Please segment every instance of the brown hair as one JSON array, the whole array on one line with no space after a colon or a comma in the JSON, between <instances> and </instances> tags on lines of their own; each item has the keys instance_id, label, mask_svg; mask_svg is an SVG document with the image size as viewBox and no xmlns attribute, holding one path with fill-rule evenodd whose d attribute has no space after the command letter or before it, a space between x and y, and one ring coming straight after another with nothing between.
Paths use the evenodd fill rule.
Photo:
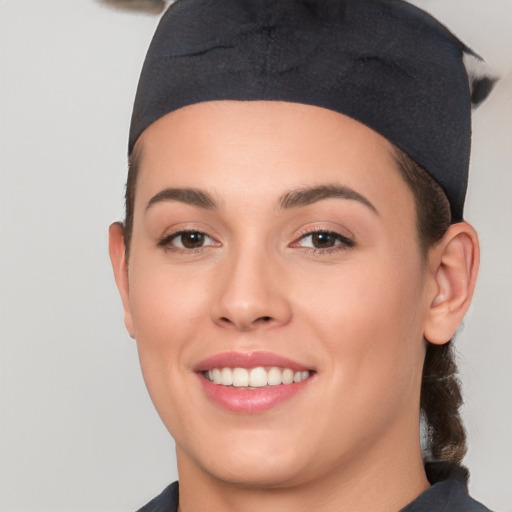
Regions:
<instances>
[{"instance_id":1,"label":"brown hair","mask_svg":"<svg viewBox=\"0 0 512 512\"><path fill-rule=\"evenodd\" d=\"M125 194L125 212L124 231L125 253L127 264L129 259L129 252L131 244L131 238L133 230L134 207L135 201L136 184L139 173L141 154L140 144L136 144L132 153L131 154L129 159L127 180Z\"/></svg>"},{"instance_id":2,"label":"brown hair","mask_svg":"<svg viewBox=\"0 0 512 512\"><path fill-rule=\"evenodd\" d=\"M425 341L427 345L422 377L420 406L425 426L428 445L424 457L429 460L444 460L460 463L466 452L466 436L459 410L462 404L462 399L452 347L452 342L442 345L435 345ZM399 172L414 194L417 214L417 222L418 242L425 258L429 248L435 245L443 236L451 223L450 206L448 200L442 189L428 173L403 152L397 149L394 155ZM141 155L140 148L137 144L130 158L125 198L126 215L124 224L125 252L128 261L133 224L136 184Z\"/></svg>"},{"instance_id":3,"label":"brown hair","mask_svg":"<svg viewBox=\"0 0 512 512\"><path fill-rule=\"evenodd\" d=\"M459 381L457 377L457 369L451 341L443 345L435 345L425 340L427 346L422 378L420 406L425 427L428 446L424 457L430 460L447 460L460 464L466 452L466 434L460 414L460 408L463 403ZM414 194L417 214L417 230L421 249L425 257L429 248L433 246L443 237L451 222L450 206L447 197L441 187L426 171L403 152L395 150L395 158L401 175Z\"/></svg>"}]
</instances>

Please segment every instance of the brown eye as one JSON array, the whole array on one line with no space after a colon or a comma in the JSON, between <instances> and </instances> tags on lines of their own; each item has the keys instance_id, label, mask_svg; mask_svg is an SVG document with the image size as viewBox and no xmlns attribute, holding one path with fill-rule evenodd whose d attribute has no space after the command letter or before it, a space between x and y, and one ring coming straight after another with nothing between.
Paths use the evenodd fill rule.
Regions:
<instances>
[{"instance_id":1,"label":"brown eye","mask_svg":"<svg viewBox=\"0 0 512 512\"><path fill-rule=\"evenodd\" d=\"M311 242L313 247L318 249L329 248L335 246L338 241L334 234L325 232L319 232L311 235Z\"/></svg>"},{"instance_id":2,"label":"brown eye","mask_svg":"<svg viewBox=\"0 0 512 512\"><path fill-rule=\"evenodd\" d=\"M219 246L220 244L203 232L197 231L181 231L172 234L166 237L159 242L158 245L169 250L188 250L192 251L196 249L199 249L210 246Z\"/></svg>"},{"instance_id":3,"label":"brown eye","mask_svg":"<svg viewBox=\"0 0 512 512\"><path fill-rule=\"evenodd\" d=\"M177 236L174 241L175 245L188 249L192 249L202 247L204 244L205 238L205 234L200 232L184 232Z\"/></svg>"},{"instance_id":4,"label":"brown eye","mask_svg":"<svg viewBox=\"0 0 512 512\"><path fill-rule=\"evenodd\" d=\"M308 249L321 250L326 250L335 248L340 249L348 248L354 246L354 241L336 232L324 231L316 231L302 236L299 241L293 244L294 247L300 247Z\"/></svg>"}]
</instances>

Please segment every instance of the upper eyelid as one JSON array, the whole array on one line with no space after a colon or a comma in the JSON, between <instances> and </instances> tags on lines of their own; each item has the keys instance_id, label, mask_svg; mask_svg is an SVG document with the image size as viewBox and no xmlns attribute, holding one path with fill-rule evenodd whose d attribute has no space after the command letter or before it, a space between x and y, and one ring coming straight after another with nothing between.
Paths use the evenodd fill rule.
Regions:
<instances>
[{"instance_id":1,"label":"upper eyelid","mask_svg":"<svg viewBox=\"0 0 512 512\"><path fill-rule=\"evenodd\" d=\"M170 243L175 239L184 234L191 233L199 233L203 234L208 238L216 242L218 241L214 237L203 231L195 229L180 229L180 230L164 235L160 237L157 243L158 246L164 246Z\"/></svg>"},{"instance_id":2,"label":"upper eyelid","mask_svg":"<svg viewBox=\"0 0 512 512\"><path fill-rule=\"evenodd\" d=\"M314 234L319 233L327 233L337 235L347 240L354 241L355 235L351 231L346 228L342 229L341 226L338 228L334 228L322 226L315 226L311 227L308 227L301 229L295 239L298 240L303 237Z\"/></svg>"},{"instance_id":3,"label":"upper eyelid","mask_svg":"<svg viewBox=\"0 0 512 512\"><path fill-rule=\"evenodd\" d=\"M315 230L307 232L299 236L294 243L295 243L302 239L306 238L315 234L324 233L330 235L332 235L342 240L343 241L353 244L354 240L352 238L345 235L336 231L330 230L318 229L320 230Z\"/></svg>"},{"instance_id":4,"label":"upper eyelid","mask_svg":"<svg viewBox=\"0 0 512 512\"><path fill-rule=\"evenodd\" d=\"M315 254L327 254L338 253L356 247L356 242L352 236L347 236L334 229L328 229L316 227L303 232L300 236L296 237L288 246L292 249L298 249ZM320 248L301 245L301 240L318 233L324 233L333 235L338 239L338 243L330 247Z\"/></svg>"},{"instance_id":5,"label":"upper eyelid","mask_svg":"<svg viewBox=\"0 0 512 512\"><path fill-rule=\"evenodd\" d=\"M343 230L339 230L322 226L311 226L313 227L304 228L298 233L288 245L291 246L297 244L300 240L318 233L324 233L333 235L339 238L341 242L351 246L355 245L354 235L347 229ZM184 227L162 235L158 238L157 245L162 246L170 243L174 239L183 234L190 233L200 233L218 244L222 245L222 243L217 236L210 234L209 230L191 227L189 228ZM347 233L342 232L347 230ZM207 247L208 245L203 246Z\"/></svg>"},{"instance_id":6,"label":"upper eyelid","mask_svg":"<svg viewBox=\"0 0 512 512\"><path fill-rule=\"evenodd\" d=\"M168 227L159 234L156 238L160 241L167 239L171 239L184 233L200 233L205 235L214 240L217 240L219 237L211 232L214 231L201 226L200 227L194 226L186 226L184 227ZM186 222L182 224L187 224Z\"/></svg>"}]
</instances>

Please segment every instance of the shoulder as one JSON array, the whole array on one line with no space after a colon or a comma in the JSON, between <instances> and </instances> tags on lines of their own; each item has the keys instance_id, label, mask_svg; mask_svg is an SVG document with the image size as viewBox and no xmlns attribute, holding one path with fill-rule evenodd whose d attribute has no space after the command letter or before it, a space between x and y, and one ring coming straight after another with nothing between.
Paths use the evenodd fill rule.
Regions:
<instances>
[{"instance_id":1,"label":"shoulder","mask_svg":"<svg viewBox=\"0 0 512 512\"><path fill-rule=\"evenodd\" d=\"M456 465L447 463L434 463L426 465L426 472L432 486L419 496L411 503L400 512L491 512L489 509L469 496L467 488L467 483L468 473L466 469Z\"/></svg>"},{"instance_id":2,"label":"shoulder","mask_svg":"<svg viewBox=\"0 0 512 512\"><path fill-rule=\"evenodd\" d=\"M432 486L419 496L407 506L400 511L402 512L491 512L488 508L470 497L467 490L467 471L461 467L444 463L436 463L426 465L427 475ZM177 481L164 488L163 492L136 512L177 512L179 493L179 486Z\"/></svg>"},{"instance_id":3,"label":"shoulder","mask_svg":"<svg viewBox=\"0 0 512 512\"><path fill-rule=\"evenodd\" d=\"M161 494L156 497L136 512L176 512L178 507L179 487L178 482L174 482L164 489Z\"/></svg>"},{"instance_id":4,"label":"shoulder","mask_svg":"<svg viewBox=\"0 0 512 512\"><path fill-rule=\"evenodd\" d=\"M404 512L491 512L488 508L471 498L468 494L465 486L462 483L452 480L437 483L432 486L401 511Z\"/></svg>"}]
</instances>

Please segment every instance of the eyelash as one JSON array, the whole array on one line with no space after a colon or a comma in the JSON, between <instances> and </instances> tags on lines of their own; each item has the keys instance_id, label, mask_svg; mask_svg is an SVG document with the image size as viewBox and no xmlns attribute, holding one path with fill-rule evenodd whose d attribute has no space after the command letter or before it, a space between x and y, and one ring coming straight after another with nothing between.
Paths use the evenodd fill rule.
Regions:
<instances>
[{"instance_id":1,"label":"eyelash","mask_svg":"<svg viewBox=\"0 0 512 512\"><path fill-rule=\"evenodd\" d=\"M172 252L179 254L183 254L198 253L203 252L207 247L212 246L219 246L220 244L207 234L201 231L197 230L189 229L191 230L181 230L177 232L172 233L166 236L161 240L157 244L157 246L162 247L166 250ZM202 236L211 240L215 242L215 244L195 248L177 247L171 243L182 236L188 234L194 234Z\"/></svg>"},{"instance_id":2,"label":"eyelash","mask_svg":"<svg viewBox=\"0 0 512 512\"><path fill-rule=\"evenodd\" d=\"M300 248L299 242L315 235L326 235L332 237L337 242L334 246L326 248L302 247L305 252L316 255L323 255L346 250L355 246L355 241L335 231L318 228L318 229L309 230L301 235L297 240L291 244L291 247L296 247Z\"/></svg>"},{"instance_id":3,"label":"eyelash","mask_svg":"<svg viewBox=\"0 0 512 512\"><path fill-rule=\"evenodd\" d=\"M337 232L318 228L306 231L294 242L289 246L293 248L302 248L305 252L316 255L323 255L341 251L354 247L355 243L353 240ZM179 254L201 253L208 247L217 247L221 245L206 233L198 230L181 230L166 236L156 244L168 251ZM201 237L209 239L214 242L207 245L203 245L199 247L186 248L173 245L173 241L187 234L198 235ZM325 248L311 247L305 247L299 244L309 237L313 237L315 235L323 235L334 238L335 246Z\"/></svg>"}]
</instances>

